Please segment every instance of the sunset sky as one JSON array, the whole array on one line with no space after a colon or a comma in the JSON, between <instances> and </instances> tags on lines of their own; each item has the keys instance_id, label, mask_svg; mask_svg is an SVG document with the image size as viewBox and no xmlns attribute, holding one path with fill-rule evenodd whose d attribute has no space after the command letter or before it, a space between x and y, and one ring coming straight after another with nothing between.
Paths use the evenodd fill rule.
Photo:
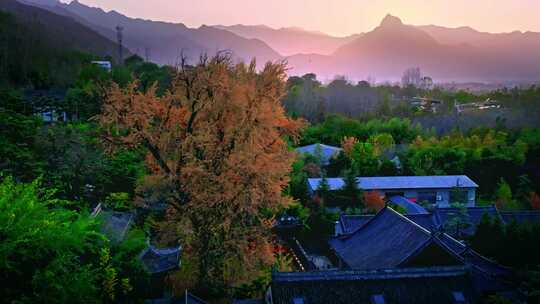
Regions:
<instances>
[{"instance_id":1,"label":"sunset sky","mask_svg":"<svg viewBox=\"0 0 540 304\"><path fill-rule=\"evenodd\" d=\"M540 32L540 0L358 0L229 0L225 1L213 0L78 0L83 3L109 10L113 9L132 17L175 22L181 22L191 27L197 27L203 24L211 25L216 24L230 25L235 24L265 24L275 28L296 26L340 36L368 31L374 28L387 13L400 17L405 23L418 25L433 24L454 27L466 25L482 31L495 32L510 32L515 30ZM66 3L71 0L61 0Z\"/></svg>"}]
</instances>

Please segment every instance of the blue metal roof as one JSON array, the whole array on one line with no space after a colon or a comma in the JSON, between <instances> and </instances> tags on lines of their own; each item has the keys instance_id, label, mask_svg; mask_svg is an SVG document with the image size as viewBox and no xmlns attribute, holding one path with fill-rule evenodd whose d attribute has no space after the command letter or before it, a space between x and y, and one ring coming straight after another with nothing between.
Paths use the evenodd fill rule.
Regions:
<instances>
[{"instance_id":1,"label":"blue metal roof","mask_svg":"<svg viewBox=\"0 0 540 304\"><path fill-rule=\"evenodd\" d=\"M479 186L466 175L448 175L446 176L398 176L376 177L357 177L359 187L365 190L381 190L404 189L432 189L471 188L476 188ZM344 182L343 178L327 178L331 190L339 190L344 186ZM308 186L314 191L318 188L321 178L308 178Z\"/></svg>"},{"instance_id":2,"label":"blue metal roof","mask_svg":"<svg viewBox=\"0 0 540 304\"><path fill-rule=\"evenodd\" d=\"M329 164L330 160L331 159L339 154L342 150L342 148L327 145L321 144L313 144L311 145L303 146L296 149L297 152L303 154L309 154L314 155L316 154L317 146L319 146L321 150L322 157L321 162L324 164Z\"/></svg>"},{"instance_id":3,"label":"blue metal roof","mask_svg":"<svg viewBox=\"0 0 540 304\"><path fill-rule=\"evenodd\" d=\"M389 201L394 204L402 207L406 210L407 214L426 214L428 213L425 208L424 208L418 204L411 201L404 197L400 196L393 196L389 198Z\"/></svg>"}]
</instances>

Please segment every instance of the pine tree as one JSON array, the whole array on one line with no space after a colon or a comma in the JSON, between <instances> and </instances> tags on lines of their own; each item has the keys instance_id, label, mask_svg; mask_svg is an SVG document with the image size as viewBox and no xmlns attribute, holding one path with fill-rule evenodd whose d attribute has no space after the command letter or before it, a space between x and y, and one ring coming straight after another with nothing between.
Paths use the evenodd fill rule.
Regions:
<instances>
[{"instance_id":1,"label":"pine tree","mask_svg":"<svg viewBox=\"0 0 540 304\"><path fill-rule=\"evenodd\" d=\"M358 181L356 173L353 169L347 169L344 174L344 185L340 191L345 200L345 207L352 208L364 208L363 191L358 186Z\"/></svg>"},{"instance_id":2,"label":"pine tree","mask_svg":"<svg viewBox=\"0 0 540 304\"><path fill-rule=\"evenodd\" d=\"M317 187L317 192L320 198L322 199L323 203L326 203L329 197L329 196L331 189L330 185L326 176L326 174L327 173L323 172L322 177Z\"/></svg>"}]
</instances>

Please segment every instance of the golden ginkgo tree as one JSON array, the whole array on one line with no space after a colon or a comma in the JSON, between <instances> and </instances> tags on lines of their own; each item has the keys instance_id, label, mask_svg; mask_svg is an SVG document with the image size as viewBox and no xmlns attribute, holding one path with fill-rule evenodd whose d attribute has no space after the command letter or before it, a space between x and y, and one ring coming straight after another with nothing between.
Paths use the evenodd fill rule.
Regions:
<instances>
[{"instance_id":1,"label":"golden ginkgo tree","mask_svg":"<svg viewBox=\"0 0 540 304\"><path fill-rule=\"evenodd\" d=\"M241 265L243 271L272 263L273 257L269 231L272 211L289 201L281 194L288 182L287 175L295 156L287 147L287 139L297 140L303 122L287 117L280 102L285 90L285 65L281 63L269 63L259 72L254 64L234 64L228 54L219 54L213 57L202 56L197 64L189 65L182 58L170 91L157 95L155 86L143 92L139 90L136 81L124 89L116 86L111 89L98 120L106 132L104 140L110 148L143 148L148 152L147 163L153 175L172 185L173 192L169 205L164 233L169 239L178 238L196 265L196 276L200 287L214 286L230 283L225 273L230 273L229 264Z\"/></svg>"}]
</instances>

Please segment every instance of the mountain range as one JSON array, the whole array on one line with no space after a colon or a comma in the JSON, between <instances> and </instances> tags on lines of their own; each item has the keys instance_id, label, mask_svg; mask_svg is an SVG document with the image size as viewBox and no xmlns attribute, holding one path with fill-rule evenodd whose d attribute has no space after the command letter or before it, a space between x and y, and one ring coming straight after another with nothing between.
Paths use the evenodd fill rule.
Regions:
<instances>
[{"instance_id":1,"label":"mountain range","mask_svg":"<svg viewBox=\"0 0 540 304\"><path fill-rule=\"evenodd\" d=\"M531 32L493 33L479 32L469 27L449 28L434 25L418 26L404 24L399 18L389 15L372 31L344 37L335 37L319 32L308 31L298 28L288 28L274 29L264 25L202 26L198 28L191 28L181 23L171 23L131 18L114 11L106 12L99 8L90 7L76 1L66 4L53 0L18 0L35 5L60 15L68 16L112 41L116 40L115 28L119 25L123 27L124 45L133 52L143 55L148 53L151 60L161 64L175 64L181 51L194 61L203 52L211 54L221 50L229 50L237 60L248 61L255 57L260 67L268 60L287 60L291 75L300 75L306 73L316 73L322 79L330 79L336 75L343 75L352 80L359 80L371 77L380 80L398 80L405 69L412 67L420 67L424 74L430 76L436 81L481 81L490 82L513 81L535 81L540 79L540 33Z\"/></svg>"},{"instance_id":2,"label":"mountain range","mask_svg":"<svg viewBox=\"0 0 540 304\"><path fill-rule=\"evenodd\" d=\"M313 31L308 31L301 28L291 27L276 29L263 25L256 25L252 26L239 24L230 26L217 25L213 27L229 31L246 38L257 39L263 41L282 55L289 56L299 54L314 54L329 55L334 52L340 47L354 40L363 34L357 34L344 37L337 37L328 35L321 32Z\"/></svg>"},{"instance_id":3,"label":"mountain range","mask_svg":"<svg viewBox=\"0 0 540 304\"><path fill-rule=\"evenodd\" d=\"M90 53L101 56L112 56L118 52L118 46L113 42L92 29L70 18L65 17L37 7L31 6L12 0L0 0L0 10L12 14L16 19L19 24L23 25L36 36L41 36L39 41L34 41L35 44L47 44L48 48L60 49L69 46L70 49ZM129 50L125 49L126 54L129 54ZM34 39L30 37L24 37L27 39Z\"/></svg>"}]
</instances>

